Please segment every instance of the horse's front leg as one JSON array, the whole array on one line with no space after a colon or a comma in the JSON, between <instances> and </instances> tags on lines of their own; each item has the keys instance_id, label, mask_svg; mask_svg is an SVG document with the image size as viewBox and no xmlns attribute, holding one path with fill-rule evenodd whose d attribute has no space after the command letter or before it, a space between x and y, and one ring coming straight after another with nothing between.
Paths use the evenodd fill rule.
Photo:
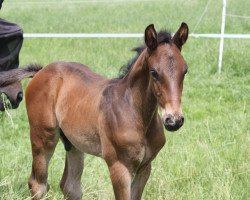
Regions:
<instances>
[{"instance_id":1,"label":"horse's front leg","mask_svg":"<svg viewBox=\"0 0 250 200\"><path fill-rule=\"evenodd\" d=\"M164 145L166 140L165 137L164 133L160 116L157 113L154 118L152 120L146 135L146 150L144 159L144 163L139 167L133 180L132 187L132 192L131 196L132 200L137 200L141 199L142 194L147 181L150 175L151 171L151 162L157 155L160 150Z\"/></svg>"},{"instance_id":2,"label":"horse's front leg","mask_svg":"<svg viewBox=\"0 0 250 200\"><path fill-rule=\"evenodd\" d=\"M131 188L131 199L134 200L139 200L141 199L144 188L149 177L151 172L151 163L150 163L141 167L136 174L133 180Z\"/></svg>"},{"instance_id":3,"label":"horse's front leg","mask_svg":"<svg viewBox=\"0 0 250 200\"><path fill-rule=\"evenodd\" d=\"M119 161L115 161L114 163L109 166L110 177L111 179L114 191L115 197L116 200L130 200L131 198L131 187L132 177L131 173L128 168L123 163Z\"/></svg>"}]
</instances>

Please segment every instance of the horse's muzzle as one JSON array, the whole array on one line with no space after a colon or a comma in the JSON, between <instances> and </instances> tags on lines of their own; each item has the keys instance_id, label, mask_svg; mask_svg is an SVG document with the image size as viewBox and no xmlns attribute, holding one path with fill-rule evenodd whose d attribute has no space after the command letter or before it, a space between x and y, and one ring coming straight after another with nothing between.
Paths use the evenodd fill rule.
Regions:
<instances>
[{"instance_id":1,"label":"horse's muzzle","mask_svg":"<svg viewBox=\"0 0 250 200\"><path fill-rule=\"evenodd\" d=\"M184 123L184 118L183 116L173 115L167 115L163 122L165 127L168 131L177 131Z\"/></svg>"},{"instance_id":2,"label":"horse's muzzle","mask_svg":"<svg viewBox=\"0 0 250 200\"><path fill-rule=\"evenodd\" d=\"M23 93L24 92L20 91L13 97L11 96L7 96L8 100L9 99L11 106L12 110L13 109L19 108L18 107L20 103L23 99ZM3 100L0 96L0 111L5 111L5 108L6 104L5 106ZM9 108L8 106L7 108Z\"/></svg>"}]
</instances>

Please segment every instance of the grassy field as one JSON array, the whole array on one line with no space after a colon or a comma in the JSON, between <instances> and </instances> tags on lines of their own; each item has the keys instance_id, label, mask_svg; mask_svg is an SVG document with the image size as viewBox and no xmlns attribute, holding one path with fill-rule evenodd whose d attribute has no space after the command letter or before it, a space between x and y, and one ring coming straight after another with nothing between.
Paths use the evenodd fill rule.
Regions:
<instances>
[{"instance_id":1,"label":"grassy field","mask_svg":"<svg viewBox=\"0 0 250 200\"><path fill-rule=\"evenodd\" d=\"M183 49L183 54L189 66L189 71L184 83L183 106L185 117L185 125L176 133L166 132L167 143L153 163L153 168L151 176L144 191L143 200L198 200L202 199L211 200L245 200L250 199L250 61L250 39L225 39L222 75L219 79L217 71L219 39L197 38L190 37ZM174 32L182 21L186 21L192 33L208 1L204 0L121 1L110 0L102 1L81 1L64 2L53 0L46 4L40 1L32 0L18 1L10 0L4 2L1 12L1 18L16 22L23 28L25 33L130 33L142 33L148 24L155 23L156 29L167 28ZM108 38L75 39L65 38L57 39L25 38L20 57L21 64L37 62L45 65L55 60L75 61L83 63L91 67L96 72L108 77L116 77L120 67L135 54L129 50L142 43L143 39L137 38L112 39ZM6 200L13 199L29 199L29 193L27 182L31 169L31 153L28 124L24 101L17 110L10 111L14 125L13 127L6 113L0 113L0 199ZM87 155L85 159L85 167L82 179L83 199L109 200L114 198L107 168L103 160ZM52 188L45 199L57 200L64 199L59 188L59 182L63 171L65 151L60 141L49 166L49 181ZM195 30L195 33L219 33L221 20L221 1L211 0L203 18ZM250 20L227 17L225 33L250 33ZM249 16L250 1L240 0L236 1L227 0L227 13ZM24 80L23 85L25 90L28 81Z\"/></svg>"}]
</instances>

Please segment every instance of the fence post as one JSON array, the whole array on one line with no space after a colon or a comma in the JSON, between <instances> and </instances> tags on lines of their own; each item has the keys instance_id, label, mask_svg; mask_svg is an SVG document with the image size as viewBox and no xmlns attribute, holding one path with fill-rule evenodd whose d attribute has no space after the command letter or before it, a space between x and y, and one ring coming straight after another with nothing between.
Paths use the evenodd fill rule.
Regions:
<instances>
[{"instance_id":1,"label":"fence post","mask_svg":"<svg viewBox=\"0 0 250 200\"><path fill-rule=\"evenodd\" d=\"M223 0L222 16L221 30L220 39L219 55L218 71L219 77L221 76L222 64L223 55L224 39L225 24L226 12L226 0Z\"/></svg>"}]
</instances>

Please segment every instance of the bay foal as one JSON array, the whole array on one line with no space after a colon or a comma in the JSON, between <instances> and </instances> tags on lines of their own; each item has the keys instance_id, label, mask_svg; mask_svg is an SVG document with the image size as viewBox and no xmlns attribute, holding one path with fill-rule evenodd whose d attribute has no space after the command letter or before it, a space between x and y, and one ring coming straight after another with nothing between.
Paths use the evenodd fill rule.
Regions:
<instances>
[{"instance_id":1,"label":"bay foal","mask_svg":"<svg viewBox=\"0 0 250 200\"><path fill-rule=\"evenodd\" d=\"M66 151L65 167L60 186L66 199L81 199L82 194L80 181L84 165L83 153L88 153L103 158L108 166L116 200L137 200L141 198L144 187L149 177L151 169L151 162L165 143L165 139L162 122L167 130L174 131L180 128L183 124L184 120L181 108L181 100L184 76L187 70L187 66L180 52L182 46L188 38L188 26L183 22L173 38L170 33L156 33L153 25L149 25L145 30L145 45L131 64L131 68L122 77L109 80L93 72L83 64L68 62L58 62L50 64L37 73L28 86L26 94L27 111L29 119L33 159L31 175L29 179L29 185L33 199L41 199L47 192L49 187L47 182L49 162L60 137L63 141ZM158 107L162 109L163 117L158 116Z\"/></svg>"}]
</instances>

